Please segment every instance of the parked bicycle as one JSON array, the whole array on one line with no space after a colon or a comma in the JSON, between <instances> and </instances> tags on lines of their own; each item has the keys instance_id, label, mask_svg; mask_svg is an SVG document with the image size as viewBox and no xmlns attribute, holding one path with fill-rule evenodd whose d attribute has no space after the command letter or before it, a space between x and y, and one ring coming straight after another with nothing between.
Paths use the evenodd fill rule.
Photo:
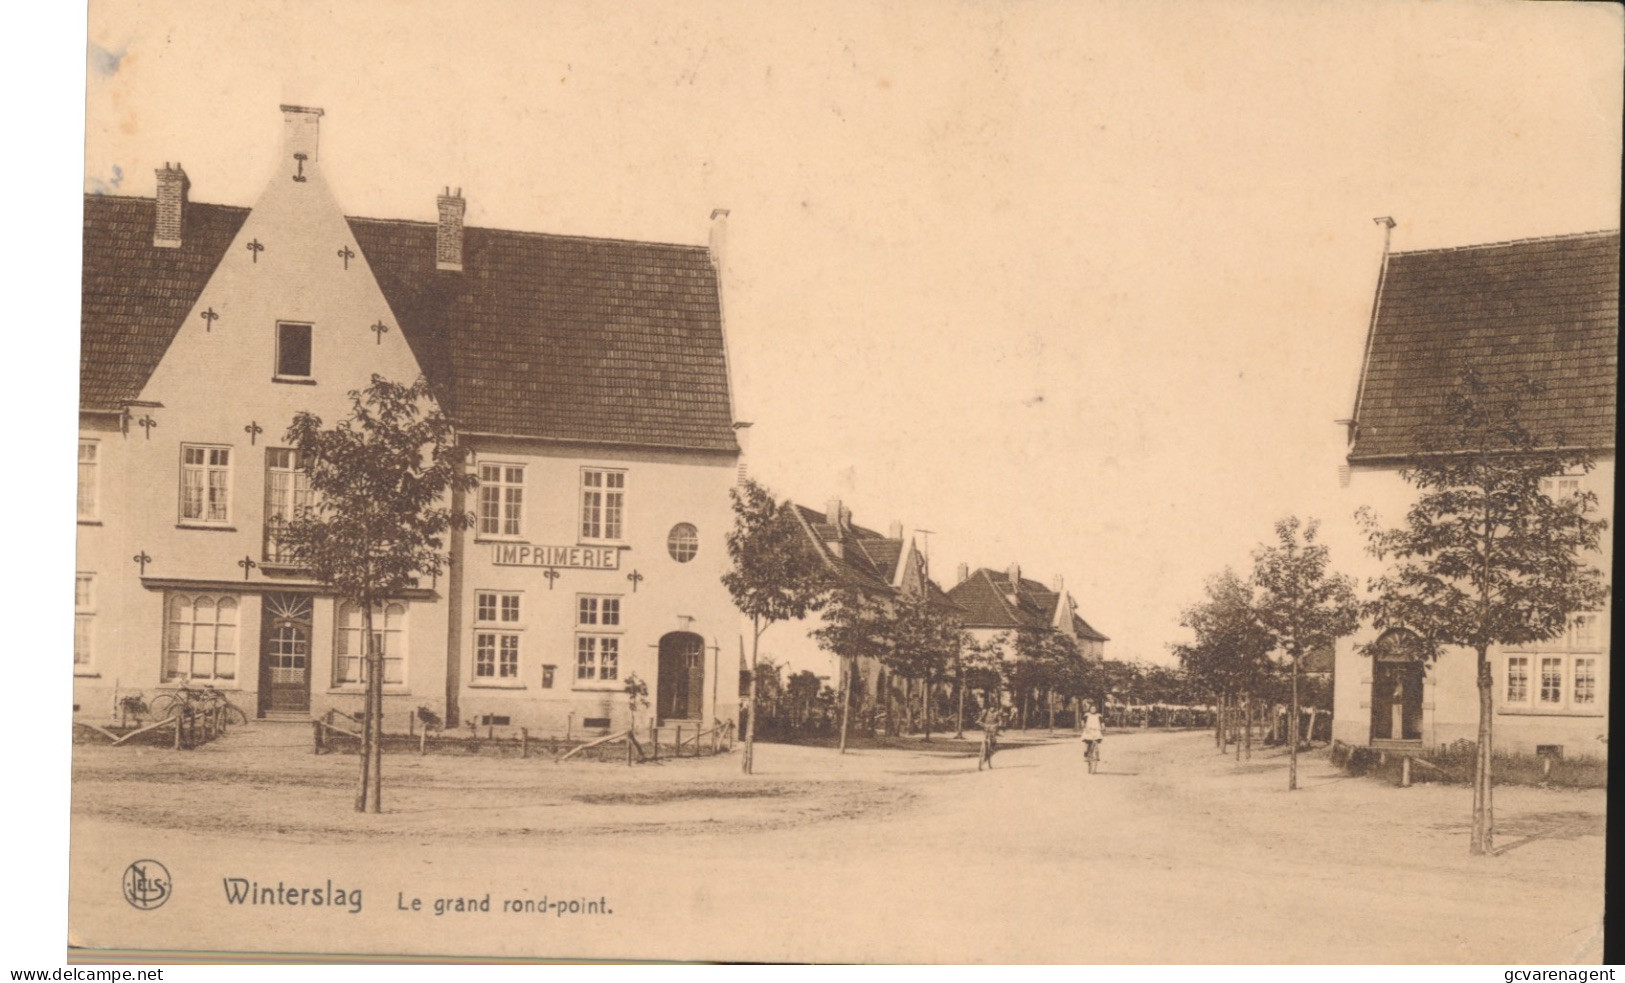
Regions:
<instances>
[{"instance_id":1,"label":"parked bicycle","mask_svg":"<svg viewBox=\"0 0 1625 983\"><path fill-rule=\"evenodd\" d=\"M207 683L196 688L182 681L175 690L160 695L151 701L151 712L155 718L162 719L177 715L198 715L217 710L222 711L222 718L227 725L240 725L249 723L249 716L219 690Z\"/></svg>"}]
</instances>

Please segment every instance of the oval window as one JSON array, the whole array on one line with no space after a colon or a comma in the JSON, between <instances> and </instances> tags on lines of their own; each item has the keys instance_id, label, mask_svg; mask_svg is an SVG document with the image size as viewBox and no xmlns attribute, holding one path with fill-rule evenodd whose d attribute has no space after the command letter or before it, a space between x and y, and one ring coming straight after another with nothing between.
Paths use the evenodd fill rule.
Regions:
<instances>
[{"instance_id":1,"label":"oval window","mask_svg":"<svg viewBox=\"0 0 1625 983\"><path fill-rule=\"evenodd\" d=\"M698 547L697 529L694 525L687 523L680 523L671 528L668 538L668 552L674 560L685 563L693 559L697 553Z\"/></svg>"}]
</instances>

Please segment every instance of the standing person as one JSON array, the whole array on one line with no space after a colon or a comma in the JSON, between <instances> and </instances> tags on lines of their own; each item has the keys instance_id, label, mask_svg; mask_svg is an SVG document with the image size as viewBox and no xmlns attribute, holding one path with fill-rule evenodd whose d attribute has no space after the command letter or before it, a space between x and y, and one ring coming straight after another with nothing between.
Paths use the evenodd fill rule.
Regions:
<instances>
[{"instance_id":1,"label":"standing person","mask_svg":"<svg viewBox=\"0 0 1625 983\"><path fill-rule=\"evenodd\" d=\"M994 704L986 708L979 719L982 730L982 741L978 763L978 770L982 771L984 767L991 769L991 762L993 754L996 749L996 736L1000 726L1001 714L998 705Z\"/></svg>"},{"instance_id":2,"label":"standing person","mask_svg":"<svg viewBox=\"0 0 1625 983\"><path fill-rule=\"evenodd\" d=\"M1085 760L1089 774L1096 774L1100 756L1100 746L1104 739L1102 720L1093 703L1091 703L1086 705L1086 710L1081 738L1085 749Z\"/></svg>"}]
</instances>

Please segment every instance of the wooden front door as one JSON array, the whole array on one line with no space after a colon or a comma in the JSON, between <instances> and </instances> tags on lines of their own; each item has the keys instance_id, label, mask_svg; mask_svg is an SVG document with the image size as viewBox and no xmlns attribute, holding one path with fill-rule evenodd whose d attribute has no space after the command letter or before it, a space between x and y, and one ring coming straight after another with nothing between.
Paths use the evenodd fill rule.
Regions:
<instances>
[{"instance_id":1,"label":"wooden front door","mask_svg":"<svg viewBox=\"0 0 1625 983\"><path fill-rule=\"evenodd\" d=\"M1373 667L1371 703L1372 717L1372 738L1383 740L1420 740L1422 736L1422 710L1423 670L1420 663L1412 661L1384 661L1379 657Z\"/></svg>"},{"instance_id":2,"label":"wooden front door","mask_svg":"<svg viewBox=\"0 0 1625 983\"><path fill-rule=\"evenodd\" d=\"M704 642L700 635L684 632L665 635L660 641L657 689L657 713L661 720L698 720L703 718L704 667Z\"/></svg>"},{"instance_id":3,"label":"wooden front door","mask_svg":"<svg viewBox=\"0 0 1625 983\"><path fill-rule=\"evenodd\" d=\"M262 622L261 693L260 702L262 712L301 712L310 709L310 652L312 600L309 596L292 594L266 594Z\"/></svg>"}]
</instances>

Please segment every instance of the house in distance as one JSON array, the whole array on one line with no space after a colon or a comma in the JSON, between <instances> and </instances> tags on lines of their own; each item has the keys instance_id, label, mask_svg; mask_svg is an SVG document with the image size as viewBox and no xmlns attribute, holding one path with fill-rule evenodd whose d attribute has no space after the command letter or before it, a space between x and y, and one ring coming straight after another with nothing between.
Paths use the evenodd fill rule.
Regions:
<instances>
[{"instance_id":1,"label":"house in distance","mask_svg":"<svg viewBox=\"0 0 1625 983\"><path fill-rule=\"evenodd\" d=\"M539 734L627 727L630 676L647 682L654 712L665 721L734 720L738 709L737 672L719 654L735 642L737 615L721 583L738 457L722 318L719 256L726 211L714 214L710 247L468 228L460 189L436 197L431 222L347 217L329 189L319 148L322 109L282 106L283 141L265 190L253 208L191 202L189 177L178 162L158 169L156 197L85 197L74 701L80 714L106 720L122 695L152 696L182 684L217 686L254 717L296 719L362 705L361 612L312 580L277 542L276 523L310 498L303 474L283 435L296 412L312 411L331 426L375 373L405 384L423 375L469 449L479 486L447 503L476 517L473 528L451 534L449 570L376 607L373 630L382 646L386 726L425 706L447 721L528 727Z\"/></svg>"}]
</instances>

